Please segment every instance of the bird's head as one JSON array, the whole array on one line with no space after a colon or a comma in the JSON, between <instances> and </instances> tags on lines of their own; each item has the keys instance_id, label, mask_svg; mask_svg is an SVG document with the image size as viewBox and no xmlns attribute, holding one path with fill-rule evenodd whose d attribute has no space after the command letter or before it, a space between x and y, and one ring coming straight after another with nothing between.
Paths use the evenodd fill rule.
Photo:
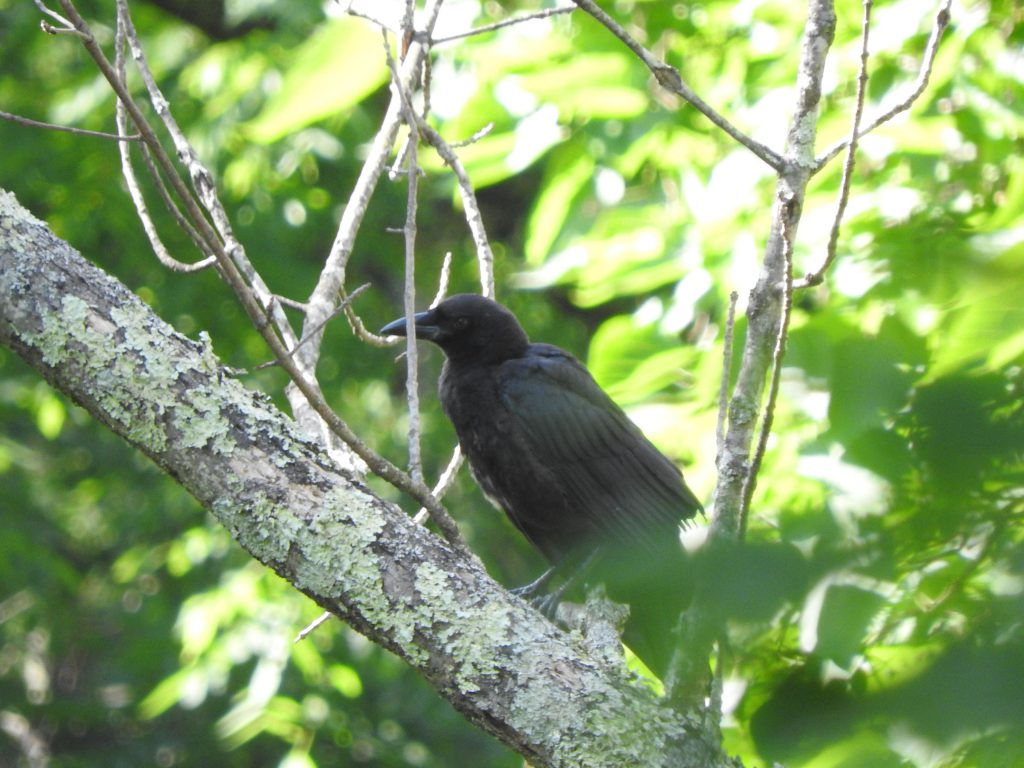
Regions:
<instances>
[{"instance_id":1,"label":"bird's head","mask_svg":"<svg viewBox=\"0 0 1024 768\"><path fill-rule=\"evenodd\" d=\"M521 356L529 344L527 336L514 315L502 305L492 300L476 294L461 294L452 296L430 309L414 316L415 338L428 340L440 346L450 361L455 364L467 362L482 363L494 363ZM407 336L407 319L403 317L390 322L380 330L381 335Z\"/></svg>"}]
</instances>

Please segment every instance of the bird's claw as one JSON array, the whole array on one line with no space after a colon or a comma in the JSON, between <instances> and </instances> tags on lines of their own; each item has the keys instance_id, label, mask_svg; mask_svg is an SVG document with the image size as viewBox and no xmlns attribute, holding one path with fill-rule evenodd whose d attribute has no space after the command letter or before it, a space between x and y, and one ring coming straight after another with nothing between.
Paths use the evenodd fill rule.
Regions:
<instances>
[{"instance_id":1,"label":"bird's claw","mask_svg":"<svg viewBox=\"0 0 1024 768\"><path fill-rule=\"evenodd\" d=\"M543 615L550 620L555 620L557 609L562 600L564 590L558 589L551 592L534 597L530 601L533 606Z\"/></svg>"}]
</instances>

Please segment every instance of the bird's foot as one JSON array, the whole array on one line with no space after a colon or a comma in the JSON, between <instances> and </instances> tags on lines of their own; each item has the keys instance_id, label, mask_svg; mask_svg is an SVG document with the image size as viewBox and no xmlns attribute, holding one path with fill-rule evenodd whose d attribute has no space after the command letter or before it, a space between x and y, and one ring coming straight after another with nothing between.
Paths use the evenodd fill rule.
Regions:
<instances>
[{"instance_id":1,"label":"bird's foot","mask_svg":"<svg viewBox=\"0 0 1024 768\"><path fill-rule=\"evenodd\" d=\"M557 609L565 594L571 589L584 580L590 569L603 552L602 547L592 551L570 572L568 577L556 588L547 592L542 592L561 565L561 570L565 570L565 562L551 567L538 578L529 584L512 590L514 594L530 601L533 606L549 619L555 620Z\"/></svg>"},{"instance_id":2,"label":"bird's foot","mask_svg":"<svg viewBox=\"0 0 1024 768\"><path fill-rule=\"evenodd\" d=\"M538 595L530 600L531 604L546 617L550 620L554 620L556 618L558 606L561 603L565 593L571 584L562 584L556 589L544 594Z\"/></svg>"},{"instance_id":3,"label":"bird's foot","mask_svg":"<svg viewBox=\"0 0 1024 768\"><path fill-rule=\"evenodd\" d=\"M551 591L544 591L551 580L556 571L556 567L552 566L539 577L526 585L509 590L514 594L526 600L550 620L555 618L557 608L566 590L572 584L564 584Z\"/></svg>"}]
</instances>

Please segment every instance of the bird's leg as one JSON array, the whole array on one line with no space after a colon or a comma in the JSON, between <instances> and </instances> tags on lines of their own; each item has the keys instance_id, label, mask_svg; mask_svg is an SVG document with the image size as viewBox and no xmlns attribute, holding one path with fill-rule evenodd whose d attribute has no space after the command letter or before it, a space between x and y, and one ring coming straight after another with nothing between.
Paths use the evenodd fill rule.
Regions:
<instances>
[{"instance_id":1,"label":"bird's leg","mask_svg":"<svg viewBox=\"0 0 1024 768\"><path fill-rule=\"evenodd\" d=\"M549 582L556 571L557 566L551 566L535 580L525 585L509 590L514 594L524 599L530 599Z\"/></svg>"},{"instance_id":2,"label":"bird's leg","mask_svg":"<svg viewBox=\"0 0 1024 768\"><path fill-rule=\"evenodd\" d=\"M557 588L546 594L540 595L531 601L538 610L550 619L554 618L558 606L564 596L567 592L585 579L588 572L604 550L603 546L590 551L584 559ZM558 567L551 568L552 572Z\"/></svg>"}]
</instances>

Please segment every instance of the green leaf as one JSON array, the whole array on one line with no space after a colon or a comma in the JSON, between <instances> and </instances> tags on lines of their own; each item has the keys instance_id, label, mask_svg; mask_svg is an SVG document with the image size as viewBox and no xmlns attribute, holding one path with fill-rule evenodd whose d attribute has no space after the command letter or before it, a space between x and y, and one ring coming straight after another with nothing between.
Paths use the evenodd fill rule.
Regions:
<instances>
[{"instance_id":1,"label":"green leaf","mask_svg":"<svg viewBox=\"0 0 1024 768\"><path fill-rule=\"evenodd\" d=\"M679 254L668 251L666 237L675 233L664 223L664 211L658 206L643 209L620 208L604 210L586 235L578 238L572 245L550 258L540 269L517 276L518 285L535 288L558 284L574 284L573 299L579 306L588 307L597 306L628 295L644 294L679 280L688 270Z\"/></svg>"},{"instance_id":2,"label":"green leaf","mask_svg":"<svg viewBox=\"0 0 1024 768\"><path fill-rule=\"evenodd\" d=\"M278 765L278 768L317 768L317 764L311 757L307 750L297 748L291 750Z\"/></svg>"},{"instance_id":3,"label":"green leaf","mask_svg":"<svg viewBox=\"0 0 1024 768\"><path fill-rule=\"evenodd\" d=\"M140 716L145 719L155 718L186 698L188 707L193 707L206 698L208 688L206 675L194 667L185 667L175 672L164 679L139 703Z\"/></svg>"},{"instance_id":4,"label":"green leaf","mask_svg":"<svg viewBox=\"0 0 1024 768\"><path fill-rule=\"evenodd\" d=\"M678 340L660 335L655 325L638 326L634 318L627 315L619 315L604 322L593 336L588 357L588 366L595 378L618 403L625 404L646 400L651 394L679 382L682 378L688 353Z\"/></svg>"},{"instance_id":5,"label":"green leaf","mask_svg":"<svg viewBox=\"0 0 1024 768\"><path fill-rule=\"evenodd\" d=\"M839 584L828 587L817 623L817 641L814 648L815 655L834 661L840 668L849 669L853 657L863 650L868 628L880 610L887 602L884 596L875 591L848 584Z\"/></svg>"},{"instance_id":6,"label":"green leaf","mask_svg":"<svg viewBox=\"0 0 1024 768\"><path fill-rule=\"evenodd\" d=\"M994 371L1024 360L1024 306L1021 301L1024 290L1024 280L1020 277L1024 259L1024 246L1017 245L986 266L983 278L962 288L956 308L951 310L948 336L937 346L934 364L929 371L927 379L931 381L953 372L969 364L981 362L983 370Z\"/></svg>"},{"instance_id":7,"label":"green leaf","mask_svg":"<svg viewBox=\"0 0 1024 768\"><path fill-rule=\"evenodd\" d=\"M41 434L49 440L53 440L59 436L63 427L67 413L63 403L54 393L49 392L41 398L36 408L36 424Z\"/></svg>"},{"instance_id":8,"label":"green leaf","mask_svg":"<svg viewBox=\"0 0 1024 768\"><path fill-rule=\"evenodd\" d=\"M850 440L869 430L883 426L887 419L906 402L915 377L909 367L923 363L925 359L924 342L909 330L898 318L890 316L884 320L875 338L861 336L847 339L834 346L830 379L832 396L829 405L830 435L842 440Z\"/></svg>"},{"instance_id":9,"label":"green leaf","mask_svg":"<svg viewBox=\"0 0 1024 768\"><path fill-rule=\"evenodd\" d=\"M546 164L545 178L528 220L525 244L525 252L527 263L532 266L539 266L550 251L559 235L568 216L573 201L592 178L595 167L593 156L581 151L578 142L572 141L556 149Z\"/></svg>"},{"instance_id":10,"label":"green leaf","mask_svg":"<svg viewBox=\"0 0 1024 768\"><path fill-rule=\"evenodd\" d=\"M632 87L620 85L605 85L593 87L579 87L570 90L562 96L558 103L559 110L562 115L579 118L626 119L642 114L649 104L648 95L643 91Z\"/></svg>"},{"instance_id":11,"label":"green leaf","mask_svg":"<svg viewBox=\"0 0 1024 768\"><path fill-rule=\"evenodd\" d=\"M868 678L868 693L892 688L913 679L923 673L945 649L937 643L921 643L919 644L889 645L870 646L864 653L870 664L871 672Z\"/></svg>"},{"instance_id":12,"label":"green leaf","mask_svg":"<svg viewBox=\"0 0 1024 768\"><path fill-rule=\"evenodd\" d=\"M294 61L284 74L280 89L270 98L256 117L244 126L249 138L256 142L269 143L277 140L321 119L353 107L384 84L389 78L379 36L364 23L353 19L340 19L327 24L296 50Z\"/></svg>"},{"instance_id":13,"label":"green leaf","mask_svg":"<svg viewBox=\"0 0 1024 768\"><path fill-rule=\"evenodd\" d=\"M352 699L358 698L362 695L363 689L362 681L357 671L350 666L341 664L335 664L330 666L327 672L331 685L347 698Z\"/></svg>"},{"instance_id":14,"label":"green leaf","mask_svg":"<svg viewBox=\"0 0 1024 768\"><path fill-rule=\"evenodd\" d=\"M650 98L641 86L628 85L630 78L639 72L632 57L620 52L575 55L556 66L518 77L518 83L526 90L545 100L557 103L560 112L564 115L593 118L628 118L641 114L647 107ZM644 82L637 77L639 83Z\"/></svg>"}]
</instances>

